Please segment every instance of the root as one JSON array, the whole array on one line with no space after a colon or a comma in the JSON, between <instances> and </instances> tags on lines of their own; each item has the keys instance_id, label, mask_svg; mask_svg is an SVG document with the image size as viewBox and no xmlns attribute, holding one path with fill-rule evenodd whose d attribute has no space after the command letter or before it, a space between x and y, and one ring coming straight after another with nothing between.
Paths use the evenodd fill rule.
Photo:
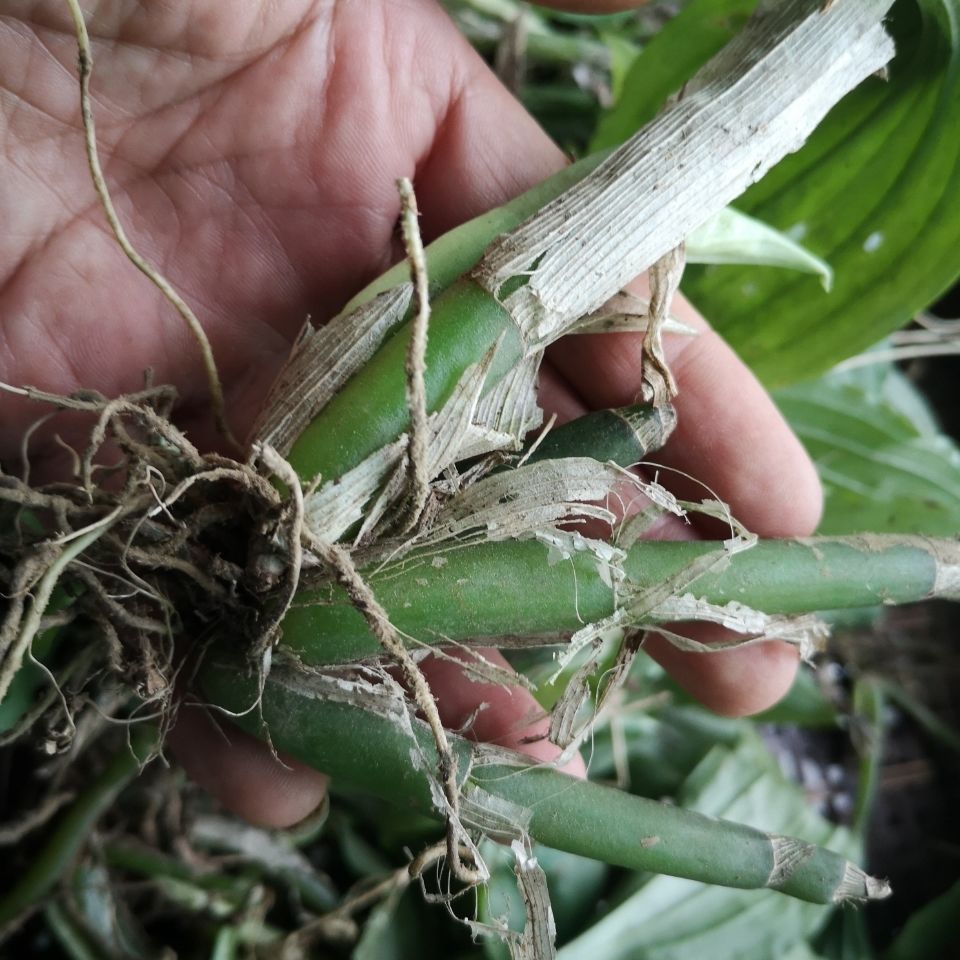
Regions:
<instances>
[{"instance_id":1,"label":"root","mask_svg":"<svg viewBox=\"0 0 960 960\"><path fill-rule=\"evenodd\" d=\"M72 706L61 697L39 694L38 681L23 679L26 709L10 719L5 741L23 737L43 717L58 726L61 709L69 720L75 709L98 710L97 704L123 693L117 705L122 718L135 721L148 703L167 726L172 721L175 636L208 632L208 624L234 624L228 629L255 649L280 621L263 624L264 591L243 591L253 530L290 526L279 492L253 466L216 455L202 455L167 418L177 394L169 387L149 387L111 400L89 390L65 396L0 384L0 388L58 409L89 414L94 418L83 454L76 454L74 481L30 487L20 479L0 472L0 507L16 522L0 527L0 590L7 598L0 621L0 700L20 673L39 633L61 629L81 630L86 653L54 656L56 675L70 675L76 691ZM121 458L111 468L110 484L98 486L95 480L105 443L117 444ZM297 583L290 583L283 610ZM37 664L52 676L50 663Z\"/></svg>"},{"instance_id":2,"label":"root","mask_svg":"<svg viewBox=\"0 0 960 960\"><path fill-rule=\"evenodd\" d=\"M407 178L401 178L398 182L402 205L400 221L414 288L414 312L410 342L405 365L407 403L411 419L406 459L407 465L407 492L395 528L400 535L406 534L417 524L430 495L430 477L428 461L429 432L425 381L427 334L430 310L426 261L418 223L419 213L412 185Z\"/></svg>"},{"instance_id":3,"label":"root","mask_svg":"<svg viewBox=\"0 0 960 960\"><path fill-rule=\"evenodd\" d=\"M305 526L303 490L294 469L270 445L257 446L246 464L217 455L200 455L157 407L172 405L172 393L153 387L138 394L109 399L89 392L63 396L10 388L59 409L90 413L94 421L83 453L76 456L76 481L32 489L16 478L0 477L0 501L30 513L23 536L0 541L0 587L10 597L0 631L3 684L12 682L43 622L50 625L48 606L58 583L71 598L69 616L93 628L98 650L77 674L75 686L93 711L118 688L123 693L110 720L136 723L147 704L167 727L173 716L174 640L179 635L201 636L210 629L237 636L265 677L282 621L298 589L304 562L321 563L344 587L390 659L397 664L414 704L430 725L438 756L437 790L447 822L446 855L453 878L471 886L487 876L461 821L458 766L427 681L345 548L316 538ZM106 488L95 485L99 458L108 443L117 445L121 456ZM412 522L418 519L425 498L414 491ZM415 459L417 473L426 475L427 463Z\"/></svg>"},{"instance_id":4,"label":"root","mask_svg":"<svg viewBox=\"0 0 960 960\"><path fill-rule=\"evenodd\" d=\"M386 652L398 666L418 708L431 729L439 759L439 778L447 804L447 850L452 872L458 881L469 884L480 882L485 877L480 869L468 867L460 857L460 840L466 834L459 817L460 802L457 761L451 748L429 685L385 611L357 570L349 553L340 546L322 542L305 530L309 548L322 558Z\"/></svg>"},{"instance_id":5,"label":"root","mask_svg":"<svg viewBox=\"0 0 960 960\"><path fill-rule=\"evenodd\" d=\"M269 445L261 445L256 452L258 457L271 472L282 480L291 493L290 507L284 512L288 515L280 520L279 529L286 528L286 541L289 554L286 564L288 573L286 585L278 606L269 622L265 625L261 643L264 650L278 639L280 625L295 597L303 564L303 542L305 526L304 494L297 474L287 461Z\"/></svg>"},{"instance_id":6,"label":"root","mask_svg":"<svg viewBox=\"0 0 960 960\"><path fill-rule=\"evenodd\" d=\"M35 809L23 816L15 822L0 826L0 847L18 845L24 837L48 823L63 807L74 800L75 796L72 792L54 793L48 797Z\"/></svg>"},{"instance_id":7,"label":"root","mask_svg":"<svg viewBox=\"0 0 960 960\"><path fill-rule=\"evenodd\" d=\"M0 656L0 702L4 698L14 678L22 666L24 658L36 635L58 579L69 563L106 532L108 528L101 524L73 540L49 565L43 576L39 581L26 615L22 618L16 638Z\"/></svg>"},{"instance_id":8,"label":"root","mask_svg":"<svg viewBox=\"0 0 960 960\"><path fill-rule=\"evenodd\" d=\"M357 938L359 931L354 917L362 911L407 888L412 881L421 878L424 871L441 860L448 852L446 841L427 847L410 862L408 866L397 869L379 881L348 893L340 906L305 925L286 938L282 955L299 955L317 941L336 942L352 942Z\"/></svg>"},{"instance_id":9,"label":"root","mask_svg":"<svg viewBox=\"0 0 960 960\"><path fill-rule=\"evenodd\" d=\"M196 315L170 283L135 249L128 238L115 210L103 173L99 157L89 87L93 64L92 52L84 19L78 0L67 0L74 23L78 47L81 111L88 164L92 181L115 239L131 263L152 282L185 322L199 347L208 383L214 415L218 429L232 447L239 451L243 448L231 431L226 418L224 396L211 345Z\"/></svg>"}]
</instances>

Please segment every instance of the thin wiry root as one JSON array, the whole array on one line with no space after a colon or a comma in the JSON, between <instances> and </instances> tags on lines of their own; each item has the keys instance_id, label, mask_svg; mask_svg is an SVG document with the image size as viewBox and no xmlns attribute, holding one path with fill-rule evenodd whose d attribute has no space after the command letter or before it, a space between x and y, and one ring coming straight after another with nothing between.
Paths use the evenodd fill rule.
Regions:
<instances>
[{"instance_id":1,"label":"thin wiry root","mask_svg":"<svg viewBox=\"0 0 960 960\"><path fill-rule=\"evenodd\" d=\"M458 781L458 767L428 683L384 609L357 570L349 553L338 545L321 542L305 528L308 547L326 563L387 654L397 663L416 704L431 729L439 759L439 776L447 806L447 848L452 872L459 882L471 884L484 878L479 870L467 866L460 858L460 839L466 834L459 818L460 797Z\"/></svg>"},{"instance_id":2,"label":"thin wiry root","mask_svg":"<svg viewBox=\"0 0 960 960\"><path fill-rule=\"evenodd\" d=\"M260 446L256 452L263 464L287 486L290 492L290 499L277 530L285 528L287 549L289 554L286 560L287 575L285 588L277 608L264 628L262 642L264 647L273 644L279 637L279 627L296 594L303 565L304 518L305 514L303 490L297 473L283 457L269 445L265 444Z\"/></svg>"},{"instance_id":3,"label":"thin wiry root","mask_svg":"<svg viewBox=\"0 0 960 960\"><path fill-rule=\"evenodd\" d=\"M402 204L400 221L414 288L414 309L411 338L405 364L406 393L411 422L406 454L407 472L407 492L395 525L400 536L412 530L420 518L429 497L431 480L428 467L428 448L430 436L425 382L427 335L430 310L426 261L418 223L419 213L411 182L405 177L397 181Z\"/></svg>"},{"instance_id":4,"label":"thin wiry root","mask_svg":"<svg viewBox=\"0 0 960 960\"><path fill-rule=\"evenodd\" d=\"M93 626L94 655L80 666L54 650L49 664L39 664L50 675L52 688L70 674L88 711L117 682L142 702L158 708L166 724L173 712L173 635L205 632L207 624L236 615L238 629L255 649L262 633L275 633L260 624L259 604L242 602L252 527L286 531L292 506L283 509L278 491L251 466L218 456L201 456L167 418L174 391L158 386L112 400L87 390L67 396L4 386L7 390L60 409L92 414L94 420L83 455L74 454L75 480L31 487L16 477L0 473L0 512L14 521L0 526L0 590L7 598L0 622L0 698L19 674L37 635L72 619ZM59 726L57 697L36 688L38 698L13 725L9 735L22 736L42 716ZM106 440L116 440L120 455L109 486L94 485L98 456ZM70 717L72 708L63 700L64 716ZM299 534L291 538L299 551Z\"/></svg>"},{"instance_id":5,"label":"thin wiry root","mask_svg":"<svg viewBox=\"0 0 960 960\"><path fill-rule=\"evenodd\" d=\"M242 448L227 424L223 391L210 343L196 315L168 281L133 247L117 215L105 180L100 162L89 88L93 65L93 57L85 22L78 0L67 0L74 23L78 48L81 111L88 165L92 181L115 239L131 263L151 281L182 318L195 339L200 350L210 392L213 410L218 429L237 451Z\"/></svg>"},{"instance_id":6,"label":"thin wiry root","mask_svg":"<svg viewBox=\"0 0 960 960\"><path fill-rule=\"evenodd\" d=\"M30 833L48 823L56 814L62 808L73 800L75 795L71 792L67 791L50 795L36 808L14 822L0 825L0 847L14 846Z\"/></svg>"},{"instance_id":7,"label":"thin wiry root","mask_svg":"<svg viewBox=\"0 0 960 960\"><path fill-rule=\"evenodd\" d=\"M420 879L424 871L441 860L447 854L447 844L443 842L428 847L413 859L408 866L397 869L379 881L363 884L347 894L342 903L335 909L313 920L288 936L284 942L280 956L299 956L312 945L321 941L337 943L353 942L359 934L359 928L354 918L357 914L394 894L406 889L412 880Z\"/></svg>"}]
</instances>

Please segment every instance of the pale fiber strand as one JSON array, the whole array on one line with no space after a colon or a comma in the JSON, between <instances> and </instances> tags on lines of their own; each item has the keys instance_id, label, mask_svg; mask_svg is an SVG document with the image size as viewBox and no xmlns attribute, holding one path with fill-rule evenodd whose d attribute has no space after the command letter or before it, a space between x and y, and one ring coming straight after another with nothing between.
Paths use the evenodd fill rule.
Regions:
<instances>
[{"instance_id":1,"label":"pale fiber strand","mask_svg":"<svg viewBox=\"0 0 960 960\"><path fill-rule=\"evenodd\" d=\"M397 522L398 531L402 534L411 530L417 523L429 498L431 476L428 464L428 449L430 440L425 379L427 342L430 309L426 261L418 222L419 212L412 184L406 177L398 179L398 187L401 199L401 231L409 262L414 294L414 305L410 341L405 360L406 398L410 416L410 426L406 457L406 493Z\"/></svg>"}]
</instances>

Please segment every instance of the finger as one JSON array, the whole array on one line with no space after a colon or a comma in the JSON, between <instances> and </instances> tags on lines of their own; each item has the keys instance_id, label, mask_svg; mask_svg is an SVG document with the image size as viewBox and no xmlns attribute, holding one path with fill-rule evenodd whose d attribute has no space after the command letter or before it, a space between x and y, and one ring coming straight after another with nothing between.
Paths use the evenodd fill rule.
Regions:
<instances>
[{"instance_id":1,"label":"finger","mask_svg":"<svg viewBox=\"0 0 960 960\"><path fill-rule=\"evenodd\" d=\"M211 794L230 812L251 823L273 829L286 828L302 820L316 810L326 795L327 777L287 756L275 757L265 744L230 724L214 720L206 711L186 706L180 710L177 721L167 741L173 754L192 779Z\"/></svg>"},{"instance_id":2,"label":"finger","mask_svg":"<svg viewBox=\"0 0 960 960\"><path fill-rule=\"evenodd\" d=\"M566 158L519 102L507 90L450 21L446 22L438 27L437 45L450 59L449 87L446 93L447 106L439 121L432 141L417 163L415 183L423 233L428 240L471 218L501 205L564 167Z\"/></svg>"},{"instance_id":3,"label":"finger","mask_svg":"<svg viewBox=\"0 0 960 960\"><path fill-rule=\"evenodd\" d=\"M548 418L555 415L557 425L576 419L587 412L587 408L566 382L546 361L540 367L537 392L538 401Z\"/></svg>"},{"instance_id":4,"label":"finger","mask_svg":"<svg viewBox=\"0 0 960 960\"><path fill-rule=\"evenodd\" d=\"M469 738L519 751L537 760L553 761L562 751L545 738L550 724L548 715L527 690L521 687L474 681L467 676L462 663L467 656L459 651L448 651L446 657L430 657L420 664L434 694L443 725L456 729L468 725L464 732ZM509 664L497 650L486 649L478 651L490 664L510 671ZM578 753L563 769L572 775L584 777L586 769Z\"/></svg>"},{"instance_id":5,"label":"finger","mask_svg":"<svg viewBox=\"0 0 960 960\"><path fill-rule=\"evenodd\" d=\"M783 642L766 642L709 653L693 653L681 651L665 638L653 634L644 645L644 650L666 669L681 687L714 712L725 716L740 717L762 712L777 703L791 689L800 659L795 648ZM670 627L676 632L700 642L708 644L730 639L730 633L712 625L696 624Z\"/></svg>"}]
</instances>

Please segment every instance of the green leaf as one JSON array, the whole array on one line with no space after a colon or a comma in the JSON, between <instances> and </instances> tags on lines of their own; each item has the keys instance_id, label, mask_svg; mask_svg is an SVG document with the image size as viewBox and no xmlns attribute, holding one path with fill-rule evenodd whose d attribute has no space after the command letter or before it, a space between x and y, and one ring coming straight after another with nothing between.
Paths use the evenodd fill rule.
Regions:
<instances>
[{"instance_id":1,"label":"green leaf","mask_svg":"<svg viewBox=\"0 0 960 960\"><path fill-rule=\"evenodd\" d=\"M957 882L945 893L925 906L913 915L885 955L883 960L926 960L930 958L956 956L960 951L960 926L957 922L957 916L960 911L960 882Z\"/></svg>"},{"instance_id":2,"label":"green leaf","mask_svg":"<svg viewBox=\"0 0 960 960\"><path fill-rule=\"evenodd\" d=\"M679 15L669 22L650 42L636 59L623 82L621 92L612 109L603 116L590 147L591 151L601 150L621 143L656 115L668 97L675 93L689 78L736 34L756 5L757 0L692 0Z\"/></svg>"},{"instance_id":3,"label":"green leaf","mask_svg":"<svg viewBox=\"0 0 960 960\"><path fill-rule=\"evenodd\" d=\"M599 30L599 36L610 52L610 85L612 98L615 102L622 97L630 72L639 54L639 48L619 31L608 28Z\"/></svg>"},{"instance_id":4,"label":"green leaf","mask_svg":"<svg viewBox=\"0 0 960 960\"><path fill-rule=\"evenodd\" d=\"M866 914L862 911L842 910L834 913L828 925L814 941L814 945L824 960L873 960L874 954L869 938L866 921Z\"/></svg>"},{"instance_id":5,"label":"green leaf","mask_svg":"<svg viewBox=\"0 0 960 960\"><path fill-rule=\"evenodd\" d=\"M774 892L741 891L659 876L645 882L613 910L559 952L559 960L700 960L763 960L784 955L808 939L828 920L829 909L795 901L786 902ZM734 819L774 833L794 835L850 854L856 852L856 843L848 832L825 821L809 808L800 788L786 781L757 735L748 729L735 749L717 746L702 761L687 780L677 802L709 815Z\"/></svg>"},{"instance_id":6,"label":"green leaf","mask_svg":"<svg viewBox=\"0 0 960 960\"><path fill-rule=\"evenodd\" d=\"M814 672L809 666L802 664L799 669L790 691L775 705L752 719L759 723L789 724L797 726L817 728L837 726L838 718L837 710L827 699Z\"/></svg>"},{"instance_id":7,"label":"green leaf","mask_svg":"<svg viewBox=\"0 0 960 960\"><path fill-rule=\"evenodd\" d=\"M425 942L423 925L415 899L420 895L417 887L395 888L386 898L375 906L363 926L363 932L351 954L351 960L399 960L423 954Z\"/></svg>"},{"instance_id":8,"label":"green leaf","mask_svg":"<svg viewBox=\"0 0 960 960\"><path fill-rule=\"evenodd\" d=\"M328 820L328 832L337 845L340 854L348 870L354 875L360 878L376 877L388 873L392 866L388 858L361 833L361 828L347 811L340 809L338 804L337 808L332 808Z\"/></svg>"},{"instance_id":9,"label":"green leaf","mask_svg":"<svg viewBox=\"0 0 960 960\"><path fill-rule=\"evenodd\" d=\"M785 160L737 202L740 209L789 234L832 265L837 279L832 293L825 296L814 280L776 272L712 267L691 269L683 288L761 378L771 387L789 384L817 374L897 328L937 298L960 274L960 222L952 201L960 186L960 0L899 0L890 25L898 47L889 81L873 77L840 103L800 151Z\"/></svg>"},{"instance_id":10,"label":"green leaf","mask_svg":"<svg viewBox=\"0 0 960 960\"><path fill-rule=\"evenodd\" d=\"M687 262L691 264L732 264L783 267L818 276L825 291L831 290L834 275L830 266L791 238L754 218L728 207L708 220L688 237L686 244Z\"/></svg>"},{"instance_id":11,"label":"green leaf","mask_svg":"<svg viewBox=\"0 0 960 960\"><path fill-rule=\"evenodd\" d=\"M891 366L878 369L831 375L820 380L780 390L776 394L777 403L811 455L819 471L825 494L825 512L820 528L821 533L891 532L920 533L942 536L960 532L960 449L936 429L917 390Z\"/></svg>"}]
</instances>

